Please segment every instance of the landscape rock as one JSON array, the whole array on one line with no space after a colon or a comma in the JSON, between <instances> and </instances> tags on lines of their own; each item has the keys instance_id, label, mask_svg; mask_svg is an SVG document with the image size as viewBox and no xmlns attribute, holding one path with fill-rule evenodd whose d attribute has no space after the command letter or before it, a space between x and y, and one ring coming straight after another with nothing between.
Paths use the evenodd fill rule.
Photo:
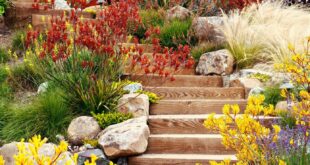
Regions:
<instances>
[{"instance_id":1,"label":"landscape rock","mask_svg":"<svg viewBox=\"0 0 310 165\"><path fill-rule=\"evenodd\" d=\"M86 116L81 116L77 118L76 118L73 120L71 122L68 129L68 138L70 143L75 144L82 144L83 142L83 140L90 140L95 139L95 138L101 130L100 126L99 125L96 120L92 117Z\"/></svg>"},{"instance_id":2,"label":"landscape rock","mask_svg":"<svg viewBox=\"0 0 310 165\"><path fill-rule=\"evenodd\" d=\"M249 93L249 96L254 95L262 94L265 90L264 89L264 88L259 87L255 87L251 89Z\"/></svg>"},{"instance_id":3,"label":"landscape rock","mask_svg":"<svg viewBox=\"0 0 310 165\"><path fill-rule=\"evenodd\" d=\"M67 2L64 0L55 0L54 4L54 8L57 10L70 10L71 9Z\"/></svg>"},{"instance_id":4,"label":"landscape rock","mask_svg":"<svg viewBox=\"0 0 310 165\"><path fill-rule=\"evenodd\" d=\"M106 157L102 151L103 150L97 149L90 149L92 150L87 150L79 153L78 156L78 165L84 165L84 162L88 160L91 160L91 155L97 155L95 156L99 159L96 160L96 164L101 165L109 165L110 160L106 158Z\"/></svg>"},{"instance_id":5,"label":"landscape rock","mask_svg":"<svg viewBox=\"0 0 310 165\"><path fill-rule=\"evenodd\" d=\"M188 9L178 5L172 8L167 11L167 20L179 19L180 20L185 20L191 16L191 13L189 9L188 11Z\"/></svg>"},{"instance_id":6,"label":"landscape rock","mask_svg":"<svg viewBox=\"0 0 310 165\"><path fill-rule=\"evenodd\" d=\"M125 157L144 153L146 151L148 143L148 138L150 134L149 128L147 124L147 117L143 116L138 118L134 118L121 123L109 126L98 135L99 139L98 138L99 145L103 148L106 155L111 158Z\"/></svg>"},{"instance_id":7,"label":"landscape rock","mask_svg":"<svg viewBox=\"0 0 310 165\"><path fill-rule=\"evenodd\" d=\"M135 93L140 90L142 90L142 84L140 83L131 83L133 84L126 85L123 89L127 91L129 91L130 94Z\"/></svg>"},{"instance_id":8,"label":"landscape rock","mask_svg":"<svg viewBox=\"0 0 310 165\"><path fill-rule=\"evenodd\" d=\"M230 81L230 85L228 86L233 87L244 87L245 89L245 91L246 97L250 95L249 94L251 90L251 89L256 88L263 88L263 85L259 80L251 78L237 78L239 79L232 80Z\"/></svg>"},{"instance_id":9,"label":"landscape rock","mask_svg":"<svg viewBox=\"0 0 310 165\"><path fill-rule=\"evenodd\" d=\"M48 82L43 82L45 83L40 84L38 88L37 93L40 94L46 92L48 87Z\"/></svg>"},{"instance_id":10,"label":"landscape rock","mask_svg":"<svg viewBox=\"0 0 310 165\"><path fill-rule=\"evenodd\" d=\"M276 105L275 109L278 110L289 110L290 108L288 106L287 101L279 101ZM296 104L293 102L292 101L291 106L294 106Z\"/></svg>"},{"instance_id":11,"label":"landscape rock","mask_svg":"<svg viewBox=\"0 0 310 165\"><path fill-rule=\"evenodd\" d=\"M216 51L206 53L201 56L198 64L196 68L196 72L199 74L204 75L228 75L232 73L233 71L234 59L233 57L228 50L224 49Z\"/></svg>"},{"instance_id":12,"label":"landscape rock","mask_svg":"<svg viewBox=\"0 0 310 165\"><path fill-rule=\"evenodd\" d=\"M134 117L147 116L149 115L149 107L150 105L148 96L144 94L125 94L119 99L118 106L118 111L126 114L129 113L133 114Z\"/></svg>"},{"instance_id":13,"label":"landscape rock","mask_svg":"<svg viewBox=\"0 0 310 165\"><path fill-rule=\"evenodd\" d=\"M213 16L211 17L195 17L197 18L193 19L192 26L191 28L195 37L198 38L199 43L206 42L212 42L219 43L223 43L225 39L223 34L221 30L220 31L221 26L223 26L223 17Z\"/></svg>"},{"instance_id":14,"label":"landscape rock","mask_svg":"<svg viewBox=\"0 0 310 165\"><path fill-rule=\"evenodd\" d=\"M0 155L3 156L6 165L15 165L14 156L18 154L18 150L17 145L20 143L18 142L14 142L7 144L3 145L1 149L0 150ZM41 148L40 148L38 152L40 156L44 156L52 158L54 156L55 152L55 146L57 145L50 143L46 143L48 144L43 144ZM72 155L68 152L65 152L61 154L59 159L56 163L56 165L62 165L69 161L73 165L74 163L72 159L71 158ZM33 145L29 143L24 143L26 148L26 150L30 151L29 146L29 145Z\"/></svg>"}]
</instances>

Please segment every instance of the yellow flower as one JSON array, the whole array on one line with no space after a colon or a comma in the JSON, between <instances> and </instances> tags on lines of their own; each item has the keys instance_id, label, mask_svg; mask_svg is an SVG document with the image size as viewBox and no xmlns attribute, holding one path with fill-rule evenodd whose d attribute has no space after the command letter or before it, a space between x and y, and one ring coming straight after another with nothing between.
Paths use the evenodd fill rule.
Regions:
<instances>
[{"instance_id":1,"label":"yellow flower","mask_svg":"<svg viewBox=\"0 0 310 165\"><path fill-rule=\"evenodd\" d=\"M237 114L241 111L240 110L239 105L236 104L231 106L232 110L232 113L236 115Z\"/></svg>"},{"instance_id":2,"label":"yellow flower","mask_svg":"<svg viewBox=\"0 0 310 165\"><path fill-rule=\"evenodd\" d=\"M228 115L230 114L230 105L226 104L225 106L224 104L223 110L223 114Z\"/></svg>"},{"instance_id":3,"label":"yellow flower","mask_svg":"<svg viewBox=\"0 0 310 165\"><path fill-rule=\"evenodd\" d=\"M287 96L287 90L286 89L282 89L280 95L284 98L288 97Z\"/></svg>"},{"instance_id":4,"label":"yellow flower","mask_svg":"<svg viewBox=\"0 0 310 165\"><path fill-rule=\"evenodd\" d=\"M294 51L295 49L294 45L290 43L289 42L288 48L290 51Z\"/></svg>"},{"instance_id":5,"label":"yellow flower","mask_svg":"<svg viewBox=\"0 0 310 165\"><path fill-rule=\"evenodd\" d=\"M272 126L276 135L277 134L281 131L281 129L279 125L272 125Z\"/></svg>"},{"instance_id":6,"label":"yellow flower","mask_svg":"<svg viewBox=\"0 0 310 165\"><path fill-rule=\"evenodd\" d=\"M1 155L0 156L0 165L4 165L5 163L5 161Z\"/></svg>"},{"instance_id":7,"label":"yellow flower","mask_svg":"<svg viewBox=\"0 0 310 165\"><path fill-rule=\"evenodd\" d=\"M279 160L279 165L286 165L286 161L285 163L283 160Z\"/></svg>"},{"instance_id":8,"label":"yellow flower","mask_svg":"<svg viewBox=\"0 0 310 165\"><path fill-rule=\"evenodd\" d=\"M292 138L290 141L291 146L292 145L294 144L294 140Z\"/></svg>"}]
</instances>

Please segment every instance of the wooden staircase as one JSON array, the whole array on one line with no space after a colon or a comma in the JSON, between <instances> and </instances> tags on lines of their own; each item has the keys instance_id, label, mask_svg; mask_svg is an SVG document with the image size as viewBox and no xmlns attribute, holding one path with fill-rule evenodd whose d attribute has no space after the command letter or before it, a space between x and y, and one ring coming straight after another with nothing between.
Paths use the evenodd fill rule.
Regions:
<instances>
[{"instance_id":1,"label":"wooden staircase","mask_svg":"<svg viewBox=\"0 0 310 165\"><path fill-rule=\"evenodd\" d=\"M223 87L223 79L219 76L200 76L191 74L185 75L175 75L175 81L163 81L160 77L138 76L132 76L133 80L139 77L146 90L153 92L164 98L157 104L151 105L148 122L151 132L148 147L146 153L129 158L129 165L195 165L196 163L207 164L212 160L219 161L228 158L234 161L236 158L233 151L224 147L221 143L221 135L208 130L203 126L203 122L211 113L215 113L219 116L222 115L222 107L226 104L238 104L243 112L246 106L245 93L244 88L227 88Z\"/></svg>"}]
</instances>

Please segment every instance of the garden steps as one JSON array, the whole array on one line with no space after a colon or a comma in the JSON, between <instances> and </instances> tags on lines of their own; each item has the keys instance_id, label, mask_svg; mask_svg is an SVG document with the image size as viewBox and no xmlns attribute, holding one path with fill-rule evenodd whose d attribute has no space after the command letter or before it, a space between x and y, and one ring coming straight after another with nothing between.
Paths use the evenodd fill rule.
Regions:
<instances>
[{"instance_id":1,"label":"garden steps","mask_svg":"<svg viewBox=\"0 0 310 165\"><path fill-rule=\"evenodd\" d=\"M148 86L169 87L223 87L223 80L221 76L204 76L184 75L174 75L175 81L171 81L169 78L165 78L161 76L149 74L150 75L141 75L135 74L135 75L128 76L131 80L141 82L144 86Z\"/></svg>"},{"instance_id":2,"label":"garden steps","mask_svg":"<svg viewBox=\"0 0 310 165\"><path fill-rule=\"evenodd\" d=\"M242 99L238 100L207 100L203 99L199 100L198 99L188 100L179 100L175 99L177 100L161 100L156 104L152 104L150 108L150 114L153 115L164 115L185 114L206 114L211 113L222 114L222 109L225 104L238 104L242 114L246 106L247 101Z\"/></svg>"},{"instance_id":3,"label":"garden steps","mask_svg":"<svg viewBox=\"0 0 310 165\"><path fill-rule=\"evenodd\" d=\"M233 155L224 155L198 154L144 154L142 155L130 158L128 163L131 165L146 165L150 164L155 165L195 165L196 163L200 163L204 165L209 165L209 161L220 161L229 158L232 162L236 162L237 158Z\"/></svg>"},{"instance_id":4,"label":"garden steps","mask_svg":"<svg viewBox=\"0 0 310 165\"><path fill-rule=\"evenodd\" d=\"M204 120L210 116L210 114L204 114L188 115L181 114L177 115L150 115L148 121L149 127L151 131L152 134L214 134L218 133L218 132L207 130L203 125ZM266 127L270 127L270 125L273 121L277 119L276 117L266 117L262 116L258 118L264 123ZM216 114L215 118L223 116L223 114Z\"/></svg>"},{"instance_id":5,"label":"garden steps","mask_svg":"<svg viewBox=\"0 0 310 165\"><path fill-rule=\"evenodd\" d=\"M234 151L230 149L226 149L224 145L220 142L222 142L222 136L217 134L162 134L154 135L154 134L149 137L149 142L148 147L146 153L159 154L157 153L168 154L223 154L235 154L235 151Z\"/></svg>"},{"instance_id":6,"label":"garden steps","mask_svg":"<svg viewBox=\"0 0 310 165\"><path fill-rule=\"evenodd\" d=\"M245 92L244 88L234 87L229 88L217 87L145 87L144 90L156 93L158 96L163 98L163 100L176 100L176 99L180 100L201 99L227 99L234 100L243 99L245 96Z\"/></svg>"}]
</instances>

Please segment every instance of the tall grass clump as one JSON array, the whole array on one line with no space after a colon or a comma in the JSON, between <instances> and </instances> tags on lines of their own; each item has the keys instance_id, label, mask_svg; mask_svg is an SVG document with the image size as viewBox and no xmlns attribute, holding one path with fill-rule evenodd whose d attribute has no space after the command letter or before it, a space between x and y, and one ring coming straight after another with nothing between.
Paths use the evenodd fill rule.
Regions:
<instances>
[{"instance_id":1,"label":"tall grass clump","mask_svg":"<svg viewBox=\"0 0 310 165\"><path fill-rule=\"evenodd\" d=\"M14 141L18 141L22 138L29 138L35 135L39 134L47 138L53 142L57 141L56 136L58 134L65 134L67 128L74 116L72 112L61 95L64 93L58 89L53 89L41 95L34 102L29 105L25 107L19 107L15 108L12 106L5 111L1 109L2 116L1 120L4 122L0 123L3 127L0 131L1 139L7 142Z\"/></svg>"},{"instance_id":2,"label":"tall grass clump","mask_svg":"<svg viewBox=\"0 0 310 165\"><path fill-rule=\"evenodd\" d=\"M259 4L253 4L250 6L245 8L241 11L236 10L228 14L224 14L224 21L223 32L227 40L228 45L227 46L228 50L232 53L236 61L238 67L241 68L252 66L255 62L262 62L271 61L275 63L279 63L290 60L291 56L287 45L291 44L298 45L296 50L301 51L303 47L303 39L310 34L310 13L309 13L294 6L287 7L283 7L280 2L271 2L267 1Z\"/></svg>"},{"instance_id":3,"label":"tall grass clump","mask_svg":"<svg viewBox=\"0 0 310 165\"><path fill-rule=\"evenodd\" d=\"M183 21L176 19L170 22L165 24L160 30L161 32L159 37L160 39L160 44L163 46L176 48L177 46L181 44L182 45L190 44L190 42L188 38L189 29L190 29L192 22L192 20L190 19Z\"/></svg>"}]
</instances>

